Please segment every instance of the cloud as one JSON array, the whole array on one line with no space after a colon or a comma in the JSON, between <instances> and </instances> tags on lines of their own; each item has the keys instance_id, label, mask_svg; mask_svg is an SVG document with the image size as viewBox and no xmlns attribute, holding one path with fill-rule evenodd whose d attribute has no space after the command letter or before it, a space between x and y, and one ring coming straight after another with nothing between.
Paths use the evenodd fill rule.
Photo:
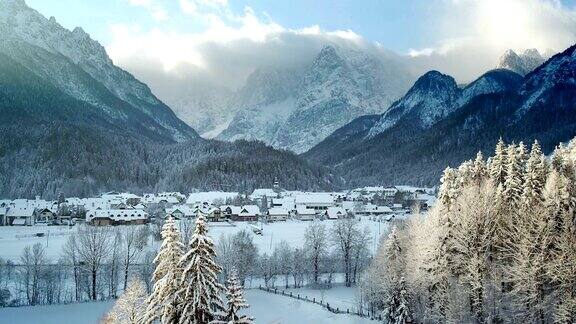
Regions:
<instances>
[{"instance_id":1,"label":"cloud","mask_svg":"<svg viewBox=\"0 0 576 324\"><path fill-rule=\"evenodd\" d=\"M496 66L499 56L507 49L518 51L536 47L541 53L562 51L576 42L576 10L565 7L559 1L547 0L453 0L447 2L439 16L438 26L440 31L436 43L421 49L410 49L409 54L420 69L438 69L454 76L459 80L465 82L472 80L485 71Z\"/></svg>"},{"instance_id":2,"label":"cloud","mask_svg":"<svg viewBox=\"0 0 576 324\"><path fill-rule=\"evenodd\" d=\"M138 76L140 72L146 70L146 74L152 81L150 67L155 66L160 74L180 75L192 71L201 74L212 82L229 87L236 88L242 85L247 75L257 68L263 66L276 66L284 68L298 67L311 61L325 43L334 43L346 46L370 46L361 36L350 30L325 31L316 25L300 29L291 29L284 27L267 17L260 18L251 8L246 7L241 14L235 15L225 8L220 8L224 13L217 15L198 4L203 3L215 3L219 6L226 6L226 1L204 0L180 0L180 8L187 14L203 20L207 25L204 30L197 32L179 32L159 27L146 30L137 25L117 24L111 26L112 40L106 47L109 54L116 64L124 67Z\"/></svg>"},{"instance_id":3,"label":"cloud","mask_svg":"<svg viewBox=\"0 0 576 324\"><path fill-rule=\"evenodd\" d=\"M146 75L146 80L155 89L154 76L169 76L170 80L202 79L207 82L236 89L243 84L248 74L258 67L273 66L284 68L300 67L310 62L326 42L370 50L380 54L385 53L385 45L368 41L350 29L326 30L317 25L289 28L283 26L267 15L255 13L249 6L239 13L232 12L226 0L175 0L177 12L170 12L171 19L155 26L147 28L129 24L116 24L111 26L112 37L106 47L113 60L139 77ZM439 0L430 4L434 19L428 22L431 31L429 43L420 48L413 48L401 54L413 73L418 75L433 69L452 75L460 82L469 82L488 70L495 67L501 54L509 48L519 51L529 48L536 48L542 52L562 50L576 41L576 11L553 0ZM163 9L159 0L127 0L134 5L153 11ZM178 29L168 23L178 14L180 20L202 26L197 28L184 29L181 24Z\"/></svg>"}]
</instances>

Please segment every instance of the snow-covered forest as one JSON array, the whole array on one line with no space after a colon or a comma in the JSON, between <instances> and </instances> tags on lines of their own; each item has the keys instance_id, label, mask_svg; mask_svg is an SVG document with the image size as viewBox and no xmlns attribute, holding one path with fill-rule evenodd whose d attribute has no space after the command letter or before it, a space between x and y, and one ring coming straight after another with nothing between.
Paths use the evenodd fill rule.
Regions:
<instances>
[{"instance_id":1,"label":"snow-covered forest","mask_svg":"<svg viewBox=\"0 0 576 324\"><path fill-rule=\"evenodd\" d=\"M576 321L576 220L574 211L576 206L576 143L558 147L549 159L543 155L536 141L529 151L523 143L506 145L500 140L493 157L485 161L480 152L474 160L465 162L456 169L447 168L442 178L438 204L425 216L412 218L408 221L393 228L381 246L362 282L362 287L373 309L382 312L390 323L424 322L489 323L500 322L557 323L572 323Z\"/></svg>"}]
</instances>

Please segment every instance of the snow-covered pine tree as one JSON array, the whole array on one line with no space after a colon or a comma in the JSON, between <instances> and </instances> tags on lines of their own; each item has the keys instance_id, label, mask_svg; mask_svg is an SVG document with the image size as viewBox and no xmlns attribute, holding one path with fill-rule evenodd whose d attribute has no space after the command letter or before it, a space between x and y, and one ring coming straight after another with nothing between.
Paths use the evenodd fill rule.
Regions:
<instances>
[{"instance_id":1,"label":"snow-covered pine tree","mask_svg":"<svg viewBox=\"0 0 576 324\"><path fill-rule=\"evenodd\" d=\"M464 187L468 185L473 182L474 168L474 162L470 160L464 162L459 166L457 170L458 180L458 187L460 188Z\"/></svg>"},{"instance_id":2,"label":"snow-covered pine tree","mask_svg":"<svg viewBox=\"0 0 576 324\"><path fill-rule=\"evenodd\" d=\"M546 211L543 204L537 204L529 210L523 208L523 214L522 221L519 225L515 234L518 237L513 240L516 242L512 255L514 259L509 268L510 277L514 288L511 295L516 302L517 309L521 311L529 323L545 323L550 309L549 305L545 302L549 292L549 286L550 281L547 270L549 262L547 255L547 246L549 239L546 229Z\"/></svg>"},{"instance_id":3,"label":"snow-covered pine tree","mask_svg":"<svg viewBox=\"0 0 576 324\"><path fill-rule=\"evenodd\" d=\"M180 281L182 274L182 268L179 263L183 254L184 248L181 239L180 233L172 217L169 217L163 226L161 234L163 241L159 251L154 261L156 267L153 276L154 284L152 292L147 301L147 307L144 319L144 323L151 323L157 320L164 324L172 323L176 323L180 320L181 306L178 297L178 292L181 288Z\"/></svg>"},{"instance_id":4,"label":"snow-covered pine tree","mask_svg":"<svg viewBox=\"0 0 576 324\"><path fill-rule=\"evenodd\" d=\"M491 177L497 187L500 184L504 184L506 178L508 161L507 163L507 149L505 144L501 137L496 145L495 154L490 160L489 168Z\"/></svg>"},{"instance_id":5,"label":"snow-covered pine tree","mask_svg":"<svg viewBox=\"0 0 576 324\"><path fill-rule=\"evenodd\" d=\"M140 279L132 279L127 286L127 288L116 302L111 312L107 314L105 321L110 323L119 324L138 324L142 323L142 311L145 306L146 300L146 290L144 285Z\"/></svg>"},{"instance_id":6,"label":"snow-covered pine tree","mask_svg":"<svg viewBox=\"0 0 576 324\"><path fill-rule=\"evenodd\" d=\"M512 143L507 150L507 157L506 174L504 184L504 189L503 193L505 202L511 210L515 210L519 206L523 189L522 187L523 181L522 177L524 172L523 158L523 150Z\"/></svg>"},{"instance_id":7,"label":"snow-covered pine tree","mask_svg":"<svg viewBox=\"0 0 576 324\"><path fill-rule=\"evenodd\" d=\"M181 258L180 265L184 269L182 274L181 281L182 288L179 293L179 298L181 298L183 307L180 319L180 324L201 324L208 323L216 319L216 316L224 310L220 296L223 287L218 281L218 274L223 270L215 261L216 254L213 240L207 236L208 229L204 216L200 214L197 218L195 230L190 240L189 251Z\"/></svg>"},{"instance_id":8,"label":"snow-covered pine tree","mask_svg":"<svg viewBox=\"0 0 576 324\"><path fill-rule=\"evenodd\" d=\"M522 208L526 211L530 211L535 207L543 203L544 199L544 195L543 194L546 181L547 166L545 158L542 153L539 145L537 141L534 141L530 154L526 162L523 189L521 200Z\"/></svg>"},{"instance_id":9,"label":"snow-covered pine tree","mask_svg":"<svg viewBox=\"0 0 576 324\"><path fill-rule=\"evenodd\" d=\"M244 297L243 288L239 283L237 277L237 272L233 268L226 282L226 288L227 306L225 311L219 319L211 322L217 324L253 324L254 319L246 315L240 315L239 311L249 307Z\"/></svg>"},{"instance_id":10,"label":"snow-covered pine tree","mask_svg":"<svg viewBox=\"0 0 576 324\"><path fill-rule=\"evenodd\" d=\"M458 194L458 177L457 173L453 168L447 167L444 171L443 175L440 181L441 183L439 190L438 197L440 203L445 210L450 210L451 205L456 198Z\"/></svg>"},{"instance_id":11,"label":"snow-covered pine tree","mask_svg":"<svg viewBox=\"0 0 576 324\"><path fill-rule=\"evenodd\" d=\"M406 268L406 261L396 226L394 226L383 246L384 251L383 256L384 258L383 263L386 269L383 273L386 277L386 295L385 308L383 314L388 323L412 323L412 316L409 305L409 298L404 277L404 273Z\"/></svg>"},{"instance_id":12,"label":"snow-covered pine tree","mask_svg":"<svg viewBox=\"0 0 576 324\"><path fill-rule=\"evenodd\" d=\"M517 158L519 161L520 165L525 166L527 160L529 156L526 146L523 142L520 142L518 146L517 145L517 150L516 155L517 153Z\"/></svg>"},{"instance_id":13,"label":"snow-covered pine tree","mask_svg":"<svg viewBox=\"0 0 576 324\"><path fill-rule=\"evenodd\" d=\"M574 202L569 189L569 180L561 174L555 169L550 172L544 193L545 199L545 204L547 212L547 236L549 237L548 250L549 255L556 251L557 251L557 242L560 235L564 229L566 220L573 215L574 207Z\"/></svg>"},{"instance_id":14,"label":"snow-covered pine tree","mask_svg":"<svg viewBox=\"0 0 576 324\"><path fill-rule=\"evenodd\" d=\"M479 186L488 178L489 174L489 172L482 153L483 152L479 151L476 156L473 167L472 172L472 180L475 185Z\"/></svg>"},{"instance_id":15,"label":"snow-covered pine tree","mask_svg":"<svg viewBox=\"0 0 576 324\"><path fill-rule=\"evenodd\" d=\"M410 308L409 296L408 292L406 288L406 282L404 277L400 277L399 281L391 296L389 296L386 309L383 312L386 323L395 324L402 324L413 323L412 312Z\"/></svg>"}]
</instances>

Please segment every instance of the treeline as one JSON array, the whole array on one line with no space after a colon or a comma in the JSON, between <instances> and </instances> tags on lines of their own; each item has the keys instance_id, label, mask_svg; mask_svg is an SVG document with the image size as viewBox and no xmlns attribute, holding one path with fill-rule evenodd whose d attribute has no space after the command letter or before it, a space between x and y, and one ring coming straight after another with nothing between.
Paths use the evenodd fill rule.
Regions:
<instances>
[{"instance_id":1,"label":"treeline","mask_svg":"<svg viewBox=\"0 0 576 324\"><path fill-rule=\"evenodd\" d=\"M370 230L361 228L357 219L342 219L332 222L330 229L322 222L312 222L306 229L302 245L293 247L285 241L280 241L270 253L264 252L259 254L258 247L254 245L251 232L243 231L220 237L217 244L218 260L222 266L225 276L232 269L236 269L240 283L244 285L248 279L262 279L265 287L273 287L280 285L286 288L290 286L297 288L302 287L306 284L317 287L329 287L335 282L336 274L343 274L345 286L356 284L372 257L372 253L370 249L371 235Z\"/></svg>"},{"instance_id":2,"label":"treeline","mask_svg":"<svg viewBox=\"0 0 576 324\"><path fill-rule=\"evenodd\" d=\"M363 291L374 312L382 312L389 323L426 322L495 323L510 322L548 323L572 323L576 321L576 168L576 143L558 147L549 160L543 155L536 141L529 152L523 143L506 145L501 140L496 147L495 155L486 162L480 152L474 161L467 161L456 169L447 168L442 178L438 204L424 217L417 217L392 229L380 248L363 281Z\"/></svg>"},{"instance_id":3,"label":"treeline","mask_svg":"<svg viewBox=\"0 0 576 324\"><path fill-rule=\"evenodd\" d=\"M151 290L150 282L153 266L154 253L147 250L150 233L148 227L138 226L105 227L81 226L75 234L70 235L57 259L51 259L46 254L46 247L40 243L25 247L17 262L0 260L0 306L16 306L65 303L116 298L119 292L126 288L130 277L137 276L144 280L146 289Z\"/></svg>"},{"instance_id":4,"label":"treeline","mask_svg":"<svg viewBox=\"0 0 576 324\"><path fill-rule=\"evenodd\" d=\"M75 196L85 197L94 196L107 191L128 191L136 193L170 191L190 192L194 187L206 190L223 190L249 192L258 187L271 187L276 179L285 189L324 190L337 188L341 181L323 168L307 162L291 153L275 150L259 142L240 141L229 143L199 139L181 143L159 143L148 140L119 135L97 127L74 126L61 122L35 122L28 119L16 119L0 124L0 182L0 198L32 198L37 195L47 199L54 199L61 195L68 197Z\"/></svg>"}]
</instances>

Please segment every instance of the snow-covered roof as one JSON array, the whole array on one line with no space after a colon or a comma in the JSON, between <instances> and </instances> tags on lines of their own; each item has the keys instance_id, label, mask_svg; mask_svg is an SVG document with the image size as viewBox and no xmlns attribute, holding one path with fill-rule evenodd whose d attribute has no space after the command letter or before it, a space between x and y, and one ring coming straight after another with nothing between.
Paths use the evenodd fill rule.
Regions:
<instances>
[{"instance_id":1,"label":"snow-covered roof","mask_svg":"<svg viewBox=\"0 0 576 324\"><path fill-rule=\"evenodd\" d=\"M262 188L260 189L255 189L251 195L250 196L251 199L263 198L264 196L269 197L276 197L277 195L276 191L274 189L266 188Z\"/></svg>"},{"instance_id":2,"label":"snow-covered roof","mask_svg":"<svg viewBox=\"0 0 576 324\"><path fill-rule=\"evenodd\" d=\"M240 212L238 215L243 216L255 216L260 215L260 208L256 205L243 205Z\"/></svg>"},{"instance_id":3,"label":"snow-covered roof","mask_svg":"<svg viewBox=\"0 0 576 324\"><path fill-rule=\"evenodd\" d=\"M307 194L302 194L296 195L295 200L296 205L300 204L324 204L328 205L334 203L334 197L329 193L305 193Z\"/></svg>"},{"instance_id":4,"label":"snow-covered roof","mask_svg":"<svg viewBox=\"0 0 576 324\"><path fill-rule=\"evenodd\" d=\"M228 208L230 209L230 213L234 215L236 215L240 213L242 207L240 206L229 205L225 205L220 207L221 210L224 211Z\"/></svg>"},{"instance_id":5,"label":"snow-covered roof","mask_svg":"<svg viewBox=\"0 0 576 324\"><path fill-rule=\"evenodd\" d=\"M179 205L175 206L168 208L165 209L166 214L169 214L180 213L186 216L193 216L195 215L195 211L191 208L189 206L183 205Z\"/></svg>"},{"instance_id":6,"label":"snow-covered roof","mask_svg":"<svg viewBox=\"0 0 576 324\"><path fill-rule=\"evenodd\" d=\"M312 209L307 208L306 205L296 205L296 210L297 214L302 215L315 215L316 213L316 211Z\"/></svg>"},{"instance_id":7,"label":"snow-covered roof","mask_svg":"<svg viewBox=\"0 0 576 324\"><path fill-rule=\"evenodd\" d=\"M7 209L6 216L9 217L32 217L35 210L35 208L31 207L23 207L20 206L16 207L12 207Z\"/></svg>"},{"instance_id":8,"label":"snow-covered roof","mask_svg":"<svg viewBox=\"0 0 576 324\"><path fill-rule=\"evenodd\" d=\"M367 204L363 206L363 210L366 212L377 213L391 213L392 211L392 209L390 207L386 206L379 206L371 204Z\"/></svg>"},{"instance_id":9,"label":"snow-covered roof","mask_svg":"<svg viewBox=\"0 0 576 324\"><path fill-rule=\"evenodd\" d=\"M207 192L201 192L191 193L188 197L186 203L189 204L193 204L207 202L212 204L215 200L220 200L224 202L228 199L232 199L238 196L238 192L211 191Z\"/></svg>"},{"instance_id":10,"label":"snow-covered roof","mask_svg":"<svg viewBox=\"0 0 576 324\"><path fill-rule=\"evenodd\" d=\"M272 216L281 215L288 215L289 213L289 212L286 208L280 207L273 207L268 210L268 214Z\"/></svg>"},{"instance_id":11,"label":"snow-covered roof","mask_svg":"<svg viewBox=\"0 0 576 324\"><path fill-rule=\"evenodd\" d=\"M148 218L148 214L141 210L129 210L111 209L103 210L97 209L95 210L88 210L86 213L86 221L88 222L95 218L107 218L112 219L116 221L122 221L143 220Z\"/></svg>"},{"instance_id":12,"label":"snow-covered roof","mask_svg":"<svg viewBox=\"0 0 576 324\"><path fill-rule=\"evenodd\" d=\"M345 216L346 215L346 211L341 207L328 207L328 208L325 213L326 217L329 219L337 219Z\"/></svg>"}]
</instances>

